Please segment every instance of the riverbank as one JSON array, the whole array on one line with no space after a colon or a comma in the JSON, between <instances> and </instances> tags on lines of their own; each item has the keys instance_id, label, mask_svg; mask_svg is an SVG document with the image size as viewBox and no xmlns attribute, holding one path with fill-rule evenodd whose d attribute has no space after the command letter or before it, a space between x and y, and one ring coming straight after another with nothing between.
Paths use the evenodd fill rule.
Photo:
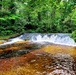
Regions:
<instances>
[{"instance_id":1,"label":"riverbank","mask_svg":"<svg viewBox=\"0 0 76 75\"><path fill-rule=\"evenodd\" d=\"M9 39L17 36L21 34L16 33L18 34L14 34L5 36L0 36L0 40L8 40Z\"/></svg>"}]
</instances>

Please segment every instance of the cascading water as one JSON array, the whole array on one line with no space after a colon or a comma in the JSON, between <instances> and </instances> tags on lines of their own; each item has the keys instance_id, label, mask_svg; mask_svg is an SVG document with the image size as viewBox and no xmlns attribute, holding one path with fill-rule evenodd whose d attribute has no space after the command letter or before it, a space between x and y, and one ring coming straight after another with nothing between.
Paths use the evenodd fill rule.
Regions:
<instances>
[{"instance_id":1,"label":"cascading water","mask_svg":"<svg viewBox=\"0 0 76 75\"><path fill-rule=\"evenodd\" d=\"M17 38L13 38L15 39L11 39L7 40L10 42L6 42L5 40L5 43L1 44L0 45L1 46L9 45L15 43L19 41L25 41L23 39Z\"/></svg>"},{"instance_id":2,"label":"cascading water","mask_svg":"<svg viewBox=\"0 0 76 75\"><path fill-rule=\"evenodd\" d=\"M72 46L76 46L76 45L75 41L71 38L69 37L71 36L65 35L53 35L47 36L49 35L45 35L43 36L39 35L37 36L33 36L31 40L34 42L42 43L47 42L56 44L65 45Z\"/></svg>"},{"instance_id":3,"label":"cascading water","mask_svg":"<svg viewBox=\"0 0 76 75\"><path fill-rule=\"evenodd\" d=\"M72 46L76 46L76 45L75 41L71 38L70 37L68 34L46 34L32 33L26 33L18 37L7 40L10 42L5 42L4 44L0 44L0 46L2 46L15 43L15 42L27 40L31 41L35 43L41 43L42 44L47 42L48 43L58 44L63 45Z\"/></svg>"}]
</instances>

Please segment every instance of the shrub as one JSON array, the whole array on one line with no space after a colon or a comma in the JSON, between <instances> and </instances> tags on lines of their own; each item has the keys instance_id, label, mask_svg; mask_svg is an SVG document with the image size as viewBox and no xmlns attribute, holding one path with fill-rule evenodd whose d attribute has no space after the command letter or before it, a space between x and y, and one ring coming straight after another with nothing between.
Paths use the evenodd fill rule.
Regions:
<instances>
[{"instance_id":1,"label":"shrub","mask_svg":"<svg viewBox=\"0 0 76 75\"><path fill-rule=\"evenodd\" d=\"M76 30L72 32L71 36L75 41L76 43Z\"/></svg>"}]
</instances>

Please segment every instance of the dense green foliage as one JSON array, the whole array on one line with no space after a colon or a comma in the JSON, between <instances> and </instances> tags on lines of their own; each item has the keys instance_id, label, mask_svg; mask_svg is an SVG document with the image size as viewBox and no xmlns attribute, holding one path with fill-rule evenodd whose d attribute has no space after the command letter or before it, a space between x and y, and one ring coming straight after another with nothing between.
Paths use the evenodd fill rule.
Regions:
<instances>
[{"instance_id":1,"label":"dense green foliage","mask_svg":"<svg viewBox=\"0 0 76 75\"><path fill-rule=\"evenodd\" d=\"M72 32L71 36L75 41L76 43L76 30Z\"/></svg>"},{"instance_id":2,"label":"dense green foliage","mask_svg":"<svg viewBox=\"0 0 76 75\"><path fill-rule=\"evenodd\" d=\"M0 0L0 35L9 35L17 33L30 32L39 32L44 33L42 32L47 33L54 33L52 32L56 33L54 32L58 33L60 32L61 33L65 32L66 33L70 33L75 30L76 30L76 0Z\"/></svg>"}]
</instances>

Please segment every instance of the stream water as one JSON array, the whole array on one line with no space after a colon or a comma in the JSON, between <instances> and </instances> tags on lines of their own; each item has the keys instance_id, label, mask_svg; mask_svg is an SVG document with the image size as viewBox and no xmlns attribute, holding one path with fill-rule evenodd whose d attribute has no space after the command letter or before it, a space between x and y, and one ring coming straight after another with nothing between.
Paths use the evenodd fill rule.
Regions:
<instances>
[{"instance_id":1,"label":"stream water","mask_svg":"<svg viewBox=\"0 0 76 75\"><path fill-rule=\"evenodd\" d=\"M71 38L69 34L47 34L33 33L27 33L23 34L15 38L12 38L8 40L9 41L2 44L0 44L0 46L9 45L7 44L12 44L19 41L29 40L29 41L43 44L44 43L50 43L63 45L72 46L76 46L76 45L75 41Z\"/></svg>"},{"instance_id":2,"label":"stream water","mask_svg":"<svg viewBox=\"0 0 76 75\"><path fill-rule=\"evenodd\" d=\"M14 75L76 75L76 44L74 41L70 36L69 34L40 34L40 33L26 33L14 38L11 38L11 39L6 40L3 44L0 44L0 75L8 75L9 74L9 75L13 75L14 74ZM9 68L11 68L11 70L10 69L9 70L5 70ZM26 43L27 40L29 41L29 43L28 42ZM12 68L11 68L11 65L12 65ZM15 68L15 69L12 69L12 68ZM18 42L20 42L19 44ZM17 67L15 68L15 66ZM5 68L2 68L5 67ZM35 50L33 51L33 50ZM14 65L14 67L13 66ZM23 43L22 42L23 42ZM3 62L3 63L2 63Z\"/></svg>"}]
</instances>

